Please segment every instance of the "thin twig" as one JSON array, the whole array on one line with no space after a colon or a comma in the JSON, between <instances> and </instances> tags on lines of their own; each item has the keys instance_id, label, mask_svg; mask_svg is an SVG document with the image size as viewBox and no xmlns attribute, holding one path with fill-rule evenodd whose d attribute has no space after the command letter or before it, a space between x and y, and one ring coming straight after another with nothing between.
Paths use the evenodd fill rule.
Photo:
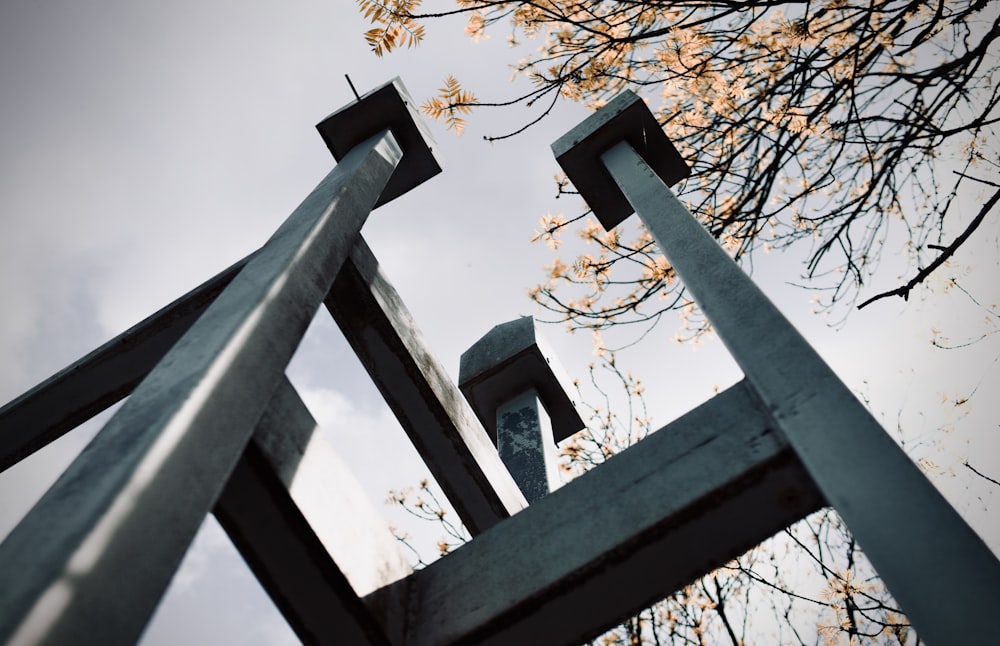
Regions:
<instances>
[{"instance_id":1,"label":"thin twig","mask_svg":"<svg viewBox=\"0 0 1000 646\"><path fill-rule=\"evenodd\" d=\"M901 296L904 300L908 300L909 293L917 285L921 283L933 272L952 256L980 225L988 213L1000 200L1000 189L993 194L993 195L984 205L980 211L961 234L949 245L945 248L939 256L925 268L921 270L905 284L894 289L875 295L857 306L861 309L874 302L883 298L894 296Z\"/></svg>"},{"instance_id":2,"label":"thin twig","mask_svg":"<svg viewBox=\"0 0 1000 646\"><path fill-rule=\"evenodd\" d=\"M990 482L1000 487L1000 482L986 475L979 471L971 465L968 461L964 461L963 465L972 471L977 475Z\"/></svg>"}]
</instances>

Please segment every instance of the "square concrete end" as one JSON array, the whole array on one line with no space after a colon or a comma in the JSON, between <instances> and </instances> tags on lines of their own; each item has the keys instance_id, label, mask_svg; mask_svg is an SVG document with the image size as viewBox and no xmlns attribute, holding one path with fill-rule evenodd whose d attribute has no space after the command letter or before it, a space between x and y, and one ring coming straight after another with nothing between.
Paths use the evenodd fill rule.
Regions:
<instances>
[{"instance_id":1,"label":"square concrete end","mask_svg":"<svg viewBox=\"0 0 1000 646\"><path fill-rule=\"evenodd\" d=\"M559 442L582 429L584 423L571 396L572 382L538 331L533 317L523 317L496 326L460 356L459 386L495 444L497 437L496 411L501 404L530 388L536 389L552 422L554 441Z\"/></svg>"},{"instance_id":2,"label":"square concrete end","mask_svg":"<svg viewBox=\"0 0 1000 646\"><path fill-rule=\"evenodd\" d=\"M365 94L357 101L343 107L327 117L316 126L324 141L336 160L340 160L355 146L385 129L390 128L403 153L402 158L375 206L380 206L399 196L442 171L435 150L436 144L420 117L417 109L401 80L397 77L387 83Z\"/></svg>"},{"instance_id":3,"label":"square concrete end","mask_svg":"<svg viewBox=\"0 0 1000 646\"><path fill-rule=\"evenodd\" d=\"M690 175L690 168L669 140L654 116L639 96L627 89L551 145L558 162L605 229L611 230L635 211L600 160L602 154L621 141L627 141L661 179L669 186Z\"/></svg>"}]
</instances>

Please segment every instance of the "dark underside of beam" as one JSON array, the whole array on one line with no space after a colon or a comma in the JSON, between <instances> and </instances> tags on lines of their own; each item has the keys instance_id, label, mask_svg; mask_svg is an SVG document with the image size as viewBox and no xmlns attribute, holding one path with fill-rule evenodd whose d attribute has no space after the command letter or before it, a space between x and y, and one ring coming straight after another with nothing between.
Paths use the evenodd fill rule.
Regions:
<instances>
[{"instance_id":1,"label":"dark underside of beam","mask_svg":"<svg viewBox=\"0 0 1000 646\"><path fill-rule=\"evenodd\" d=\"M413 576L417 597L409 644L576 644L591 638L728 561L824 504L821 498L747 386L740 383L597 468L487 532L449 556Z\"/></svg>"},{"instance_id":2,"label":"dark underside of beam","mask_svg":"<svg viewBox=\"0 0 1000 646\"><path fill-rule=\"evenodd\" d=\"M405 586L393 586L413 571L382 517L371 507L364 491L324 437L292 385L286 379L276 390L247 447L214 508L216 517L299 638L306 644L400 644L405 626Z\"/></svg>"},{"instance_id":3,"label":"dark underside of beam","mask_svg":"<svg viewBox=\"0 0 1000 646\"><path fill-rule=\"evenodd\" d=\"M428 348L401 298L380 270L378 262L361 239L354 247L350 260L338 276L325 302L328 309L434 477L469 530L476 535L525 507L525 498L501 461L491 440L466 400Z\"/></svg>"},{"instance_id":4,"label":"dark underside of beam","mask_svg":"<svg viewBox=\"0 0 1000 646\"><path fill-rule=\"evenodd\" d=\"M297 635L306 644L388 644L386 637L314 533L306 520L294 505L287 504L287 490L270 472L269 465L252 444L243 454L214 510L216 516L241 554Z\"/></svg>"}]
</instances>

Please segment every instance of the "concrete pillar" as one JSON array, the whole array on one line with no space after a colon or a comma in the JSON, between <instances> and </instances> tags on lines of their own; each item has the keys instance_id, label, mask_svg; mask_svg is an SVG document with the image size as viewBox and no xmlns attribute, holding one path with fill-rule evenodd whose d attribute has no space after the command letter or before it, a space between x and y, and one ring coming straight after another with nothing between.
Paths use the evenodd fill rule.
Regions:
<instances>
[{"instance_id":1,"label":"concrete pillar","mask_svg":"<svg viewBox=\"0 0 1000 646\"><path fill-rule=\"evenodd\" d=\"M476 536L527 506L524 496L497 454L495 444L442 365L436 360L402 299L393 287L363 240L358 241L345 268L338 276L324 303L435 479L472 535Z\"/></svg>"},{"instance_id":2,"label":"concrete pillar","mask_svg":"<svg viewBox=\"0 0 1000 646\"><path fill-rule=\"evenodd\" d=\"M497 448L501 459L514 478L529 503L536 501L559 486L558 461L552 430L551 420L537 391L532 387L501 404L496 410L497 436Z\"/></svg>"},{"instance_id":3,"label":"concrete pillar","mask_svg":"<svg viewBox=\"0 0 1000 646\"><path fill-rule=\"evenodd\" d=\"M212 508L249 441L255 427L309 323L348 256L373 205L385 198L396 169L406 159L405 179L412 187L433 174L438 165L422 163L432 156L420 137L407 135L407 121L413 131L413 108L399 97L403 89L394 82L374 92L396 94L393 117L375 125L375 132L343 151L338 165L327 175L136 388L104 428L0 546L0 641L11 644L135 643L203 519ZM394 133L412 143L401 151ZM386 117L380 110L367 113L372 120ZM344 110L364 111L364 100ZM406 183L395 186L396 194L406 189Z\"/></svg>"},{"instance_id":4,"label":"concrete pillar","mask_svg":"<svg viewBox=\"0 0 1000 646\"><path fill-rule=\"evenodd\" d=\"M523 317L495 327L462 355L460 362L459 386L495 442L499 455L530 504L557 488L559 482L556 443L580 430L584 425L570 394L570 380L538 332L532 317Z\"/></svg>"},{"instance_id":5,"label":"concrete pillar","mask_svg":"<svg viewBox=\"0 0 1000 646\"><path fill-rule=\"evenodd\" d=\"M688 170L639 96L626 91L552 145L555 155L607 229L636 211L743 371L748 382L772 414L791 447L828 502L837 509L920 634L931 644L950 644L959 636L966 643L987 643L995 640L992 612L1000 606L1000 562L794 328L672 193L668 185L688 174Z\"/></svg>"},{"instance_id":6,"label":"concrete pillar","mask_svg":"<svg viewBox=\"0 0 1000 646\"><path fill-rule=\"evenodd\" d=\"M589 643L606 630L732 559L824 503L746 382L733 386L594 469L572 481L448 556L415 573L408 646L451 644L530 644L563 645Z\"/></svg>"},{"instance_id":7,"label":"concrete pillar","mask_svg":"<svg viewBox=\"0 0 1000 646\"><path fill-rule=\"evenodd\" d=\"M394 585L413 573L408 558L361 486L323 434L291 383L283 378L257 425L252 438L212 510L259 582L303 643L312 645L365 644L385 646L401 643L406 616L405 585Z\"/></svg>"}]
</instances>

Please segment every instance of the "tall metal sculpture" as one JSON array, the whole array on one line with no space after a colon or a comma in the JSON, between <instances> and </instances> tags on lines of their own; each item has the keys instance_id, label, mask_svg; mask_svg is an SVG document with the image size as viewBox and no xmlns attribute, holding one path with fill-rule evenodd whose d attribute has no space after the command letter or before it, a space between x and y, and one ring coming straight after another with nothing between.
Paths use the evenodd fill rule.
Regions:
<instances>
[{"instance_id":1,"label":"tall metal sculpture","mask_svg":"<svg viewBox=\"0 0 1000 646\"><path fill-rule=\"evenodd\" d=\"M436 361L358 231L371 209L404 193L440 170L406 93L397 79L333 114L318 127L339 163L262 248L0 410L0 467L4 469L127 395L122 407L0 547L0 640L10 644L131 643L138 638L205 515L213 511L301 640L319 644L579 643L723 563L824 504L836 506L923 637L931 643L989 643L991 610L1000 607L1000 563L924 478L802 338L675 199L667 186L688 172L640 99L626 92L553 145L559 161L607 228L637 211L743 369L747 378L610 461L549 495L518 472L531 506L506 467L483 424L503 435L535 418L539 440L517 446L542 452L579 422L537 345L532 324L513 321L466 354L462 380L476 413ZM475 540L419 572L413 572L346 468L315 433L316 424L283 372L312 316L325 303ZM550 416L557 430L541 427Z\"/></svg>"}]
</instances>

